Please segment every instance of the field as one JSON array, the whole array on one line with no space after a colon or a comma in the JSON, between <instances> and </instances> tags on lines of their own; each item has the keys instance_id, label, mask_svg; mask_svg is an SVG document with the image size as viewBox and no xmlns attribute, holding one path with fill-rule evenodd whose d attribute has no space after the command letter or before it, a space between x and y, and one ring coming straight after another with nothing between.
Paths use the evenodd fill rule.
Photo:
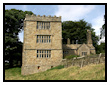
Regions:
<instances>
[{"instance_id":1,"label":"field","mask_svg":"<svg viewBox=\"0 0 110 85\"><path fill-rule=\"evenodd\" d=\"M105 80L105 64L101 63L102 64L91 64L87 66L81 68L74 66L73 66L66 68L59 68L59 69L57 68L51 69L44 72L34 73L36 74L27 75L25 76L21 75L21 68L16 68L6 69L5 72L5 80Z\"/></svg>"}]
</instances>

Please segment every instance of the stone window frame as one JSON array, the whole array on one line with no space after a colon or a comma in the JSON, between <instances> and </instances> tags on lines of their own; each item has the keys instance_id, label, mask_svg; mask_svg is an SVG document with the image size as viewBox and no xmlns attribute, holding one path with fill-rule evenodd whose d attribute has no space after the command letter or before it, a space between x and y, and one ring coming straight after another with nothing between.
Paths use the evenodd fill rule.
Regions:
<instances>
[{"instance_id":1,"label":"stone window frame","mask_svg":"<svg viewBox=\"0 0 110 85\"><path fill-rule=\"evenodd\" d=\"M39 43L51 43L51 35L37 35L37 39L36 42Z\"/></svg>"},{"instance_id":2,"label":"stone window frame","mask_svg":"<svg viewBox=\"0 0 110 85\"><path fill-rule=\"evenodd\" d=\"M82 56L86 56L87 54L86 50L85 52L82 52Z\"/></svg>"},{"instance_id":3,"label":"stone window frame","mask_svg":"<svg viewBox=\"0 0 110 85\"><path fill-rule=\"evenodd\" d=\"M37 50L37 58L51 58L51 50Z\"/></svg>"},{"instance_id":4,"label":"stone window frame","mask_svg":"<svg viewBox=\"0 0 110 85\"><path fill-rule=\"evenodd\" d=\"M38 69L40 69L40 66L37 66Z\"/></svg>"},{"instance_id":5,"label":"stone window frame","mask_svg":"<svg viewBox=\"0 0 110 85\"><path fill-rule=\"evenodd\" d=\"M64 53L62 54L68 54L70 52L66 50L62 52Z\"/></svg>"},{"instance_id":6,"label":"stone window frame","mask_svg":"<svg viewBox=\"0 0 110 85\"><path fill-rule=\"evenodd\" d=\"M37 21L37 29L44 30L50 30L51 29L50 24L50 22L46 21Z\"/></svg>"}]
</instances>

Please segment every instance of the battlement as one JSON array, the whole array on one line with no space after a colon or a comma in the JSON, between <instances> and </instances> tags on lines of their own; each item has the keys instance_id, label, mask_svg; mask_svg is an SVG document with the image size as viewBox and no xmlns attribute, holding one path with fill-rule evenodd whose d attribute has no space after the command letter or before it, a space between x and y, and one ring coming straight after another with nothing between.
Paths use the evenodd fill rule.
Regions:
<instances>
[{"instance_id":1,"label":"battlement","mask_svg":"<svg viewBox=\"0 0 110 85\"><path fill-rule=\"evenodd\" d=\"M60 21L61 23L61 16L58 17L54 16L53 17L49 15L49 16L42 15L44 16L37 15L37 16L33 14L31 15L26 14L25 21Z\"/></svg>"}]
</instances>

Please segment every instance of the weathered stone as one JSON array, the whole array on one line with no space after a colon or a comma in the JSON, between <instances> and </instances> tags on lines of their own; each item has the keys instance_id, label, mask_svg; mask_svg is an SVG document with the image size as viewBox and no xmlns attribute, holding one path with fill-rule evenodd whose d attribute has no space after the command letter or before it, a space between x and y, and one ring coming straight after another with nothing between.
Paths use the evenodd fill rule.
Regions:
<instances>
[{"instance_id":1,"label":"weathered stone","mask_svg":"<svg viewBox=\"0 0 110 85\"><path fill-rule=\"evenodd\" d=\"M32 74L38 72L44 71L51 68L51 67L55 67L55 66L59 65L62 60L63 55L62 52L62 34L61 21L61 17L55 17L57 16L52 17L48 16L50 17L43 16L43 17L39 15L37 16L26 15L26 17L24 21L25 22L24 31L24 37L23 50L22 65L22 69L21 71L22 75ZM37 35L50 35L51 37L51 43L37 43ZM43 57L44 58L37 58L37 50L51 50L51 57L47 58ZM45 22L50 22L50 29L37 29L37 23L38 21Z\"/></svg>"},{"instance_id":2,"label":"weathered stone","mask_svg":"<svg viewBox=\"0 0 110 85\"><path fill-rule=\"evenodd\" d=\"M24 21L24 40L23 47L22 66L21 73L22 75L26 75L35 73L39 72L46 71L46 70L61 64L61 62L64 56L73 55L77 55L81 56L85 54L87 55L94 54L95 54L95 49L93 45L92 46L91 32L89 31L87 31L87 44L74 44L72 40L72 44L71 45L70 40L68 37L67 44L62 44L62 31L61 16L59 17L53 16L55 17L49 16L42 15L44 16L36 15L38 16L32 15L26 15L26 17ZM64 51L64 55L63 53L62 51ZM46 52L50 52L50 55L49 53ZM47 42L46 40L47 38ZM47 43L44 43L45 42ZM48 57L47 55L48 54Z\"/></svg>"}]
</instances>

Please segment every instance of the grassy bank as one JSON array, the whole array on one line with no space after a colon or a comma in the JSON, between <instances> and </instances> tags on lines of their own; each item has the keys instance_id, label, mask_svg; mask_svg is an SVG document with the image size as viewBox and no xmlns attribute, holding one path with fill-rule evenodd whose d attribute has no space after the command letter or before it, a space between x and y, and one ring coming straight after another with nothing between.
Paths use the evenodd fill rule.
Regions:
<instances>
[{"instance_id":1,"label":"grassy bank","mask_svg":"<svg viewBox=\"0 0 110 85\"><path fill-rule=\"evenodd\" d=\"M16 68L6 69L5 72L5 80L104 80L105 78L105 68L104 64L96 64L98 65L94 64L93 64L86 66L82 68L77 67L75 66L66 68L56 69L46 70L48 71L36 73L31 75L27 75L25 76L21 75L21 68Z\"/></svg>"}]
</instances>

